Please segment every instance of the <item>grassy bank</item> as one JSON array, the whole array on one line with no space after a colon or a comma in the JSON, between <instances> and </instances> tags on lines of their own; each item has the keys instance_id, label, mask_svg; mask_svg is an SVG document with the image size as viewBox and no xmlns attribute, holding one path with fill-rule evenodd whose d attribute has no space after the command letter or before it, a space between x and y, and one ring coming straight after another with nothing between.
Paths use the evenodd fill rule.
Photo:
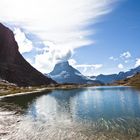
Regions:
<instances>
[{"instance_id":1,"label":"grassy bank","mask_svg":"<svg viewBox=\"0 0 140 140\"><path fill-rule=\"evenodd\" d=\"M137 74L129 78L127 78L123 80L118 81L112 85L118 86L116 85L130 86L138 88L140 88L140 73L137 73Z\"/></svg>"},{"instance_id":2,"label":"grassy bank","mask_svg":"<svg viewBox=\"0 0 140 140\"><path fill-rule=\"evenodd\" d=\"M11 85L0 83L0 96L7 96L7 95L9 96L21 94L27 94L39 92L47 90L45 91L62 89L67 90L80 88L89 87L95 86L96 85L80 84L59 84L51 85L47 85L32 87L20 87L13 85Z\"/></svg>"}]
</instances>

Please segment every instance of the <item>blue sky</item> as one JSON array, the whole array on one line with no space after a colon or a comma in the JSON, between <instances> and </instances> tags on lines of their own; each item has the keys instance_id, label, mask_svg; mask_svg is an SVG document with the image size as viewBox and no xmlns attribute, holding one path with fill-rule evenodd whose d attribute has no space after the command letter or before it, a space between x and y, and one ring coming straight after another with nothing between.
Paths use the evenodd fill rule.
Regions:
<instances>
[{"instance_id":1,"label":"blue sky","mask_svg":"<svg viewBox=\"0 0 140 140\"><path fill-rule=\"evenodd\" d=\"M112 73L121 71L125 71L135 67L136 59L140 57L140 38L139 40L140 34L140 1L138 0L126 0L124 1L119 3L114 9L114 10L103 18L102 21L93 26L94 29L96 29L96 34L90 37L94 39L96 43L94 45L78 49L75 54L73 58L77 60L78 62L79 63L84 64L82 63L89 64L97 63L104 64L102 68L97 70L95 73ZM130 52L131 56L129 59L123 59L119 56L125 52ZM112 60L108 59L112 56L118 60ZM120 65L121 64L125 67L123 68L118 68L119 63ZM129 61L126 64L125 61Z\"/></svg>"},{"instance_id":2,"label":"blue sky","mask_svg":"<svg viewBox=\"0 0 140 140\"><path fill-rule=\"evenodd\" d=\"M140 65L140 55L139 51L140 39L140 1L138 0L85 0L41 0L9 0L0 0L0 21L13 30L15 35L16 40L19 45L19 50L28 62L29 62L36 68L43 73L47 73L51 71L56 63L68 60L72 66L76 68L81 71L85 75L96 75L101 73L106 74L117 73L121 71L125 71Z\"/></svg>"}]
</instances>

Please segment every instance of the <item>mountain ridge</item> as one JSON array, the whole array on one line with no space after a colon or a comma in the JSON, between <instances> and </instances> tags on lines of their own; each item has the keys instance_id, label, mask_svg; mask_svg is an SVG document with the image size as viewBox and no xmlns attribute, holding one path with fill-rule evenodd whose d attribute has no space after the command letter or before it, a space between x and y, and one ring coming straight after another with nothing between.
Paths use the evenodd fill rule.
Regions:
<instances>
[{"instance_id":1,"label":"mountain ridge","mask_svg":"<svg viewBox=\"0 0 140 140\"><path fill-rule=\"evenodd\" d=\"M127 78L123 80L117 81L113 84L117 85L120 85L131 86L140 88L140 73L136 73L134 76Z\"/></svg>"},{"instance_id":2,"label":"mountain ridge","mask_svg":"<svg viewBox=\"0 0 140 140\"><path fill-rule=\"evenodd\" d=\"M83 75L76 69L71 66L68 61L64 61L64 62L57 63L54 68L53 71L48 74L52 79L59 83L67 83L74 84L72 83L79 84L102 84L101 82L96 80L92 80L89 78Z\"/></svg>"},{"instance_id":3,"label":"mountain ridge","mask_svg":"<svg viewBox=\"0 0 140 140\"><path fill-rule=\"evenodd\" d=\"M120 72L117 74L113 74L105 75L101 74L95 77L94 75L94 77L95 79L100 81L104 83L105 84L109 84L113 83L117 81L126 79L126 78L134 76L137 72L140 72L140 66L137 67L132 69L131 69L128 71L124 72ZM92 76L91 77L92 79Z\"/></svg>"},{"instance_id":4,"label":"mountain ridge","mask_svg":"<svg viewBox=\"0 0 140 140\"><path fill-rule=\"evenodd\" d=\"M29 64L23 57L18 50L18 45L16 41L15 42L14 34L11 30L2 24L0 22L0 78L9 82L17 84L19 86L36 86L49 84L56 83L55 81L51 79L46 77Z\"/></svg>"}]
</instances>

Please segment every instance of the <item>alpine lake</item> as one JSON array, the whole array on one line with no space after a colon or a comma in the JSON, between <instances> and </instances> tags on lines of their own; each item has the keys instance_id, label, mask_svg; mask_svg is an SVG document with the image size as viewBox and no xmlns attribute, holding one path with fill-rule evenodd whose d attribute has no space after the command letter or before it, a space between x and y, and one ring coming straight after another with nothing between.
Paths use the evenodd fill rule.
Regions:
<instances>
[{"instance_id":1,"label":"alpine lake","mask_svg":"<svg viewBox=\"0 0 140 140\"><path fill-rule=\"evenodd\" d=\"M140 90L129 87L117 86L103 86L99 87L89 87L76 89L64 90L57 90L47 91L39 93L2 98L0 100L0 140L140 140Z\"/></svg>"}]
</instances>

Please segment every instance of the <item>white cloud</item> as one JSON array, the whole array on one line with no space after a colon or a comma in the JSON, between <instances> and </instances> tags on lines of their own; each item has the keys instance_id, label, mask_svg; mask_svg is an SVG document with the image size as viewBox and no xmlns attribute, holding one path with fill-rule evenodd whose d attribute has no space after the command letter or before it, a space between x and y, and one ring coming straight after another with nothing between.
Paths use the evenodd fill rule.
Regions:
<instances>
[{"instance_id":1,"label":"white cloud","mask_svg":"<svg viewBox=\"0 0 140 140\"><path fill-rule=\"evenodd\" d=\"M90 65L86 64L82 64L80 65L76 65L76 68L94 68L95 70L100 68L104 65L100 64L92 64Z\"/></svg>"},{"instance_id":2,"label":"white cloud","mask_svg":"<svg viewBox=\"0 0 140 140\"><path fill-rule=\"evenodd\" d=\"M32 65L35 67L39 70L44 73L48 73L53 70L54 67L56 63L64 61L66 61L71 58L72 54L72 50L65 48L63 48L63 51L60 51L59 48L58 50L54 44L52 46L50 42L51 47L49 47L43 48L43 49L42 53L36 55L35 58L35 63Z\"/></svg>"},{"instance_id":3,"label":"white cloud","mask_svg":"<svg viewBox=\"0 0 140 140\"><path fill-rule=\"evenodd\" d=\"M73 66L77 64L76 60L74 59L70 59L68 60L69 64Z\"/></svg>"},{"instance_id":4,"label":"white cloud","mask_svg":"<svg viewBox=\"0 0 140 140\"><path fill-rule=\"evenodd\" d=\"M50 40L55 43L59 46L62 46L75 48L94 43L94 41L90 40L89 41L86 37L89 35L94 33L95 32L85 29L88 25L96 23L99 17L108 13L112 10L110 6L112 2L112 0L78 0L44 0L9 0L1 0L0 3L0 20L4 22L10 22L19 25L21 24L24 28L38 35L42 40L47 41L45 40Z\"/></svg>"},{"instance_id":5,"label":"white cloud","mask_svg":"<svg viewBox=\"0 0 140 140\"><path fill-rule=\"evenodd\" d=\"M131 57L131 53L128 51L123 53L119 56L122 58L127 59Z\"/></svg>"},{"instance_id":6,"label":"white cloud","mask_svg":"<svg viewBox=\"0 0 140 140\"><path fill-rule=\"evenodd\" d=\"M69 60L69 64L73 66L73 67L77 69L84 75L89 76L93 76L99 69L103 67L103 65L101 64L82 64L78 65L76 61L77 60L71 59Z\"/></svg>"},{"instance_id":7,"label":"white cloud","mask_svg":"<svg viewBox=\"0 0 140 140\"><path fill-rule=\"evenodd\" d=\"M30 52L33 48L33 46L32 42L28 39L27 38L24 32L21 31L21 29L17 28L14 29L15 38L18 44L20 53Z\"/></svg>"},{"instance_id":8,"label":"white cloud","mask_svg":"<svg viewBox=\"0 0 140 140\"><path fill-rule=\"evenodd\" d=\"M125 68L124 67L122 64L118 64L118 68L121 69Z\"/></svg>"},{"instance_id":9,"label":"white cloud","mask_svg":"<svg viewBox=\"0 0 140 140\"><path fill-rule=\"evenodd\" d=\"M116 58L112 56L108 58L111 60L116 61L119 59L117 58Z\"/></svg>"},{"instance_id":10,"label":"white cloud","mask_svg":"<svg viewBox=\"0 0 140 140\"><path fill-rule=\"evenodd\" d=\"M140 66L140 58L137 58L136 60L135 67L136 67Z\"/></svg>"},{"instance_id":11,"label":"white cloud","mask_svg":"<svg viewBox=\"0 0 140 140\"><path fill-rule=\"evenodd\" d=\"M92 76L96 74L97 73L99 73L97 71L104 66L101 64L88 64L90 65L84 64L80 64L82 65L75 65L74 67L77 69L83 74L87 76Z\"/></svg>"},{"instance_id":12,"label":"white cloud","mask_svg":"<svg viewBox=\"0 0 140 140\"><path fill-rule=\"evenodd\" d=\"M44 43L45 41L46 46L51 46L48 48L46 47L47 51L45 51L41 54L35 56L35 62L34 66L43 72L46 69L53 69L51 68L58 60L62 59L62 60L71 58L71 53L77 48L89 45L94 44L94 40L87 37L90 35L95 34L95 31L85 27L97 23L102 16L108 13L112 10L112 6L117 0L111 1L113 0L0 0L0 21L8 23L13 25L13 24L19 27L22 26L22 28L37 35ZM28 47L28 51L25 46L19 49L22 52L30 51L31 47L32 46ZM21 36L17 39L19 46L23 46ZM31 45L31 42L28 42L28 46Z\"/></svg>"}]
</instances>

